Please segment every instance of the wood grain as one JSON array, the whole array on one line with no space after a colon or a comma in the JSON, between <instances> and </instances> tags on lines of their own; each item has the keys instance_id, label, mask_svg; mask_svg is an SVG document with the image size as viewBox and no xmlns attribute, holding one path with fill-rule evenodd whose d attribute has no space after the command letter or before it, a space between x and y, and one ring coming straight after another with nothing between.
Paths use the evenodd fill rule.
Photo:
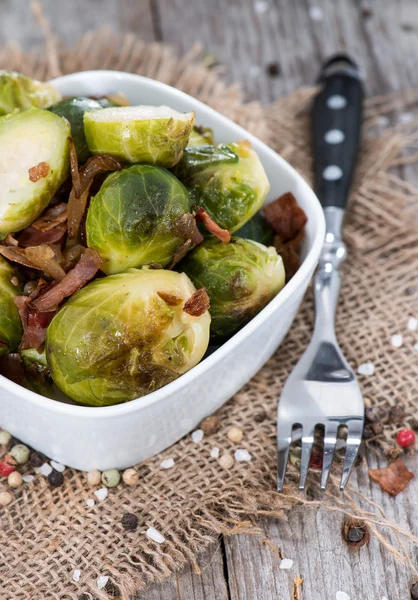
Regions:
<instances>
[{"instance_id":1,"label":"wood grain","mask_svg":"<svg viewBox=\"0 0 418 600\"><path fill-rule=\"evenodd\" d=\"M114 31L134 32L146 40L164 40L183 52L198 42L221 63L228 65L228 80L241 81L249 98L267 103L303 84L313 84L323 60L337 51L349 51L360 64L367 82L367 93L378 94L418 86L418 8L416 0L157 0L42 0L54 32L66 43L71 45L85 30L109 24ZM256 537L243 535L227 538L207 550L200 558L201 576L195 575L189 567L162 585L154 585L136 596L136 600L293 600L293 581L296 576L303 577L302 600L334 600L337 590L345 591L352 600L409 600L410 571L381 548L374 538L367 547L354 551L348 548L341 538L342 517L322 510L295 508L289 516L288 522L269 521L262 524L263 531L284 557L292 559L295 564L290 571L279 570L279 558ZM413 480L405 492L394 499L384 494L377 485L370 482L364 465L353 477L352 484L383 507L387 517L408 531L416 532L418 517L418 481ZM42 37L35 25L26 0L1 0L0 40L16 39L27 48L42 44ZM418 184L418 168L410 166L402 171L409 181ZM416 472L418 461L411 458L408 467ZM376 458L368 456L370 468L377 466ZM277 71L273 76L269 68L273 63Z\"/></svg>"}]
</instances>

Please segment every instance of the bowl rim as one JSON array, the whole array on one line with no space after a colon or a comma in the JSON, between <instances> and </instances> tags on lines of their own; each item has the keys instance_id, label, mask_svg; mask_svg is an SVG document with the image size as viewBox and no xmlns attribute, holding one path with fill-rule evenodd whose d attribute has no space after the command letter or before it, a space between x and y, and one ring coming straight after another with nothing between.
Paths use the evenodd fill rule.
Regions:
<instances>
[{"instance_id":1,"label":"bowl rim","mask_svg":"<svg viewBox=\"0 0 418 600\"><path fill-rule=\"evenodd\" d=\"M258 145L300 184L303 195L309 196L311 215L315 224L314 237L307 254L296 274L272 300L250 322L210 355L189 371L165 386L147 395L125 403L101 407L93 407L61 402L38 394L0 375L0 387L39 407L55 412L88 418L98 417L111 418L144 409L162 400L165 396L173 394L189 384L189 382L220 361L258 328L261 323L269 318L272 313L287 302L296 290L300 287L316 266L325 237L325 222L323 210L315 193L303 177L284 159L264 142L224 115L192 96L167 84L140 75L114 70L92 70L76 72L56 78L48 82L54 85L80 78L86 80L90 77L99 75L103 78L114 81L121 80L136 82L158 90L164 88L179 99L192 99L198 109L200 107L217 119L220 124L232 124L237 128L244 138Z\"/></svg>"}]
</instances>

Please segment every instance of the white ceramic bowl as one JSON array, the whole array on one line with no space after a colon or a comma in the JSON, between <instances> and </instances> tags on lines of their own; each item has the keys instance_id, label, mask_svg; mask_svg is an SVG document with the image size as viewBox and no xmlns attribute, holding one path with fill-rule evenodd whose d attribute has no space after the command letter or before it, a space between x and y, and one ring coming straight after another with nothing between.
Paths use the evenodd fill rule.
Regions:
<instances>
[{"instance_id":1,"label":"white ceramic bowl","mask_svg":"<svg viewBox=\"0 0 418 600\"><path fill-rule=\"evenodd\" d=\"M324 236L324 217L319 201L304 179L282 158L262 142L231 121L197 100L171 87L141 76L111 71L93 71L78 73L58 78L52 82L64 96L105 94L120 91L126 94L132 104L168 105L180 111L195 111L197 123L213 128L217 142L229 142L248 139L259 155L272 186L267 203L287 191L292 191L308 216L302 264L298 272L279 294L248 324L221 347L190 371L165 387L139 399L117 406L97 408L79 406L42 397L0 376L0 425L22 441L63 464L82 470L116 468L123 468L140 462L168 447L196 427L204 417L211 414L223 404L257 372L274 352L289 330L317 263Z\"/></svg>"}]
</instances>

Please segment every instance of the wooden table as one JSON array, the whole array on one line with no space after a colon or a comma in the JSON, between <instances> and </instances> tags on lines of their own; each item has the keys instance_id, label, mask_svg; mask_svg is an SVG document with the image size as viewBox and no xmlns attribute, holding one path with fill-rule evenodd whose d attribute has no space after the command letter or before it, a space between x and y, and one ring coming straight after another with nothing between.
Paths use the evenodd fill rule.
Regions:
<instances>
[{"instance_id":1,"label":"wooden table","mask_svg":"<svg viewBox=\"0 0 418 600\"><path fill-rule=\"evenodd\" d=\"M109 23L115 30L136 33L147 41L162 40L184 52L198 41L222 63L229 68L228 79L242 82L249 98L267 103L303 84L313 84L322 61L332 53L341 50L350 52L361 65L367 81L367 94L380 94L418 85L418 0L119 0L44 0L43 4L56 34L70 45L83 31ZM262 525L265 534L284 556L294 560L292 572L278 569L278 558L259 539L246 535L222 538L201 556L202 577L195 575L188 568L164 584L155 586L137 595L136 600L300 600L293 593L293 580L296 575L303 577L302 600L335 600L337 590L345 591L352 600L408 600L410 596L411 572L373 541L359 551L350 550L341 538L341 517L318 510L302 508L293 510L287 523L270 520ZM413 480L405 493L392 500L370 482L364 466L352 478L361 491L384 507L387 517L408 531L417 531L418 518L418 480ZM18 39L27 49L41 43L42 39L28 8L29 0L0 0L0 40ZM403 175L413 183L418 183L418 170L408 166ZM407 465L415 472L418 462L412 458ZM372 468L379 465L377 459L370 455L369 464Z\"/></svg>"}]
</instances>

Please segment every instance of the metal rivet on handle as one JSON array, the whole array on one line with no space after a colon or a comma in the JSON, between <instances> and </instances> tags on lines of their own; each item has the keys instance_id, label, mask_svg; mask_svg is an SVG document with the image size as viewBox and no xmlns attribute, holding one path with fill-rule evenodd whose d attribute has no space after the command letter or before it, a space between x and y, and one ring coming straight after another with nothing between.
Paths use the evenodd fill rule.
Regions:
<instances>
[{"instance_id":1,"label":"metal rivet on handle","mask_svg":"<svg viewBox=\"0 0 418 600\"><path fill-rule=\"evenodd\" d=\"M343 142L345 138L345 136L344 132L338 129L331 129L325 133L324 140L329 144L338 144Z\"/></svg>"},{"instance_id":2,"label":"metal rivet on handle","mask_svg":"<svg viewBox=\"0 0 418 600\"><path fill-rule=\"evenodd\" d=\"M322 174L323 178L328 181L335 181L339 179L343 176L343 172L341 168L339 166L335 165L328 165L324 170Z\"/></svg>"},{"instance_id":3,"label":"metal rivet on handle","mask_svg":"<svg viewBox=\"0 0 418 600\"><path fill-rule=\"evenodd\" d=\"M347 101L345 97L341 95L331 95L327 100L327 104L328 108L335 110L344 108L347 104Z\"/></svg>"}]
</instances>

